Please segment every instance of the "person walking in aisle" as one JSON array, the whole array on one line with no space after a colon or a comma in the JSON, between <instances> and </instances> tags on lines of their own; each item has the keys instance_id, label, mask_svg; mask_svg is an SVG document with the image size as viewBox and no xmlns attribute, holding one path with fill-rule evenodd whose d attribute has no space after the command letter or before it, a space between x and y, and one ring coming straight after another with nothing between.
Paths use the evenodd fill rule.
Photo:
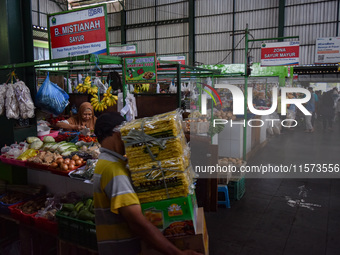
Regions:
<instances>
[{"instance_id":1,"label":"person walking in aisle","mask_svg":"<svg viewBox=\"0 0 340 255\"><path fill-rule=\"evenodd\" d=\"M288 105L287 106L287 119L294 120L296 119L296 108L295 104L290 104ZM288 126L290 127L286 128L291 131L295 129L294 128L292 125L293 125L293 121L289 121L287 125ZM292 93L288 93L287 96L289 99L293 99L296 98L296 94L295 97Z\"/></svg>"},{"instance_id":2,"label":"person walking in aisle","mask_svg":"<svg viewBox=\"0 0 340 255\"><path fill-rule=\"evenodd\" d=\"M306 128L305 132L309 132L310 133L314 132L314 130L312 120L313 116L315 112L315 97L313 91L313 90L310 86L308 89L311 93L311 97L309 101L306 103L305 108L312 114L310 115L305 115L305 118Z\"/></svg>"},{"instance_id":3,"label":"person walking in aisle","mask_svg":"<svg viewBox=\"0 0 340 255\"><path fill-rule=\"evenodd\" d=\"M315 92L316 97L317 95L318 100L316 101L315 108L315 119L317 119L321 120L322 119L318 117L320 117L320 106L322 94L322 91L320 90L316 91Z\"/></svg>"},{"instance_id":4,"label":"person walking in aisle","mask_svg":"<svg viewBox=\"0 0 340 255\"><path fill-rule=\"evenodd\" d=\"M333 127L334 113L335 112L334 105L333 93L338 93L336 88L333 89L323 93L322 98L320 104L320 114L322 115L323 123L323 129L324 131L327 129L327 125L329 131L333 131Z\"/></svg>"},{"instance_id":5,"label":"person walking in aisle","mask_svg":"<svg viewBox=\"0 0 340 255\"><path fill-rule=\"evenodd\" d=\"M125 154L124 142L122 140L120 132L116 128L125 120L120 114L115 112L111 112L100 115L95 124L95 133L99 142L101 145L99 158L95 170L93 188L97 242L98 242L98 250L100 255L136 255L141 253L141 247L140 238L162 254L175 255L203 255L194 251L190 250L181 251L165 238L159 230L145 218L142 212L139 200L135 192L131 182L129 172L126 167L127 161L123 155Z\"/></svg>"},{"instance_id":6,"label":"person walking in aisle","mask_svg":"<svg viewBox=\"0 0 340 255\"><path fill-rule=\"evenodd\" d=\"M285 119L285 116L281 114L281 90L279 90L277 101L277 114L278 114L281 121ZM283 126L280 131L280 132L282 135L285 128Z\"/></svg>"},{"instance_id":7,"label":"person walking in aisle","mask_svg":"<svg viewBox=\"0 0 340 255\"><path fill-rule=\"evenodd\" d=\"M317 106L319 99L316 93L315 94L312 87L309 87L308 90L310 91L311 95L311 97L314 97L314 103L312 107L314 109L312 115L311 123L314 128L315 119L317 118L316 112L317 110Z\"/></svg>"}]
</instances>

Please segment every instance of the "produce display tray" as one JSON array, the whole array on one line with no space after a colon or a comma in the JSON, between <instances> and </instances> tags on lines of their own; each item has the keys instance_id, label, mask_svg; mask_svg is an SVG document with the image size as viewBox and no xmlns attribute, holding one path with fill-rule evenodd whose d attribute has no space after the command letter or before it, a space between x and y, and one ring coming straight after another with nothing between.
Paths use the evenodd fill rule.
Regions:
<instances>
[{"instance_id":1,"label":"produce display tray","mask_svg":"<svg viewBox=\"0 0 340 255\"><path fill-rule=\"evenodd\" d=\"M49 166L47 170L55 174L65 176L69 176L69 172L70 174L73 170L74 171L83 166L86 165L86 162L78 166L72 170L62 171L64 170L59 170L55 168L50 167Z\"/></svg>"},{"instance_id":2,"label":"produce display tray","mask_svg":"<svg viewBox=\"0 0 340 255\"><path fill-rule=\"evenodd\" d=\"M58 224L56 221L52 221L42 217L34 217L34 223L35 227L45 231L49 233L51 233L55 235L58 235Z\"/></svg>"},{"instance_id":3,"label":"produce display tray","mask_svg":"<svg viewBox=\"0 0 340 255\"><path fill-rule=\"evenodd\" d=\"M15 203L10 204L2 203L4 202L0 201L0 214L10 215L11 213L10 209L8 208L11 206L17 205L26 201L30 198L28 197L24 200L22 200Z\"/></svg>"},{"instance_id":4,"label":"produce display tray","mask_svg":"<svg viewBox=\"0 0 340 255\"><path fill-rule=\"evenodd\" d=\"M10 210L11 217L12 217L17 220L21 222L22 223L33 226L34 224L34 216L38 213L36 212L32 214L26 214L21 211L18 207L19 206L25 203L26 202L21 202L13 205L8 207L9 211Z\"/></svg>"},{"instance_id":5,"label":"produce display tray","mask_svg":"<svg viewBox=\"0 0 340 255\"><path fill-rule=\"evenodd\" d=\"M14 165L22 167L26 167L27 165L27 161L25 160L24 162L23 160L11 159L1 156L0 155L0 159L3 163L7 164Z\"/></svg>"},{"instance_id":6,"label":"produce display tray","mask_svg":"<svg viewBox=\"0 0 340 255\"><path fill-rule=\"evenodd\" d=\"M39 136L37 137L40 138L42 141L45 136L50 136L54 138L58 136L59 132L60 131L51 130L50 133L45 135Z\"/></svg>"},{"instance_id":7,"label":"produce display tray","mask_svg":"<svg viewBox=\"0 0 340 255\"><path fill-rule=\"evenodd\" d=\"M26 166L30 168L42 170L48 170L49 166L48 165L40 164L28 161L27 160L27 164Z\"/></svg>"},{"instance_id":8,"label":"produce display tray","mask_svg":"<svg viewBox=\"0 0 340 255\"><path fill-rule=\"evenodd\" d=\"M59 238L68 241L87 247L94 250L97 250L96 227L95 223L91 223L63 215L58 211L56 214L58 225Z\"/></svg>"}]
</instances>

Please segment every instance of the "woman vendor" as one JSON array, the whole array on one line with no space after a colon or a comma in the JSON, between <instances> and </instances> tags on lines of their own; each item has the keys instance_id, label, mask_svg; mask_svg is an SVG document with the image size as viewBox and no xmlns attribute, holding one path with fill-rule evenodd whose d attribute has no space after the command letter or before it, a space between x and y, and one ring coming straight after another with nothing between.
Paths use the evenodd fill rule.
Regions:
<instances>
[{"instance_id":1,"label":"woman vendor","mask_svg":"<svg viewBox=\"0 0 340 255\"><path fill-rule=\"evenodd\" d=\"M63 121L60 121L55 125L59 128L61 128L65 130L80 131L86 128L90 130L94 130L95 124L97 118L95 117L94 112L92 105L88 102L85 102L80 105L77 115L73 116L68 119Z\"/></svg>"}]
</instances>

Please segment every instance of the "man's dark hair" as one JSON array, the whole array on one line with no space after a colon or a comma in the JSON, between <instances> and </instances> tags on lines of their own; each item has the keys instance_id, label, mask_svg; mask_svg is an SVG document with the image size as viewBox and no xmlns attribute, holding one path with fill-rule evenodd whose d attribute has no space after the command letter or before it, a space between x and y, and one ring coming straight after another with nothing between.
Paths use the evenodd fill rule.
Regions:
<instances>
[{"instance_id":1,"label":"man's dark hair","mask_svg":"<svg viewBox=\"0 0 340 255\"><path fill-rule=\"evenodd\" d=\"M123 120L124 122L125 120L119 113L115 112L109 112L101 115L100 115L96 121L95 128L94 132L97 137L99 143L101 143L106 137L111 136L114 131L112 130L116 127L122 124Z\"/></svg>"},{"instance_id":2,"label":"man's dark hair","mask_svg":"<svg viewBox=\"0 0 340 255\"><path fill-rule=\"evenodd\" d=\"M122 84L120 75L115 70L114 72L110 72L107 76L107 83L111 86L114 91L115 91L119 89L122 91Z\"/></svg>"}]
</instances>

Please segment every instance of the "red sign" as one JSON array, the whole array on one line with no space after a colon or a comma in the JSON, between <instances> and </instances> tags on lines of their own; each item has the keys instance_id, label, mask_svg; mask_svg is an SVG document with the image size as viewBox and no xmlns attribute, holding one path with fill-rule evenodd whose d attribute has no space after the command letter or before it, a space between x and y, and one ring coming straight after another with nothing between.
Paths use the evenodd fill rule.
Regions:
<instances>
[{"instance_id":1,"label":"red sign","mask_svg":"<svg viewBox=\"0 0 340 255\"><path fill-rule=\"evenodd\" d=\"M284 58L295 57L293 58L299 57L299 46L293 46L291 47L282 47L268 48L262 49L261 54L261 59L269 59L280 58Z\"/></svg>"},{"instance_id":2,"label":"red sign","mask_svg":"<svg viewBox=\"0 0 340 255\"><path fill-rule=\"evenodd\" d=\"M291 41L292 42L287 42L269 43L263 44L261 48L261 66L267 66L290 65L297 65L299 62L299 42L295 42Z\"/></svg>"},{"instance_id":3,"label":"red sign","mask_svg":"<svg viewBox=\"0 0 340 255\"><path fill-rule=\"evenodd\" d=\"M105 8L102 6L98 6L92 8L52 15L49 16L49 29L50 33L52 57L53 59L88 54L107 54L106 25L106 17Z\"/></svg>"}]
</instances>

